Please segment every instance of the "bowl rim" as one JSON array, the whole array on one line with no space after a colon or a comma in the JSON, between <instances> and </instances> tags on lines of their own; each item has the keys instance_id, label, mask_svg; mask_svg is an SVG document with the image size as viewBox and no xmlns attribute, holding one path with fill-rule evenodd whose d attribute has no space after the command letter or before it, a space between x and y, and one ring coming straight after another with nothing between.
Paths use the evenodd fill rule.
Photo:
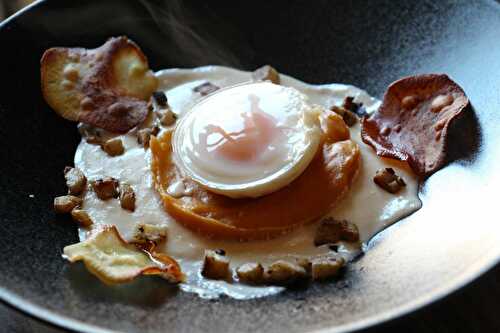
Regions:
<instances>
[{"instance_id":1,"label":"bowl rim","mask_svg":"<svg viewBox=\"0 0 500 333\"><path fill-rule=\"evenodd\" d=\"M402 319L433 304L440 302L449 297L457 293L463 288L469 285L475 280L486 273L491 270L500 262L500 258L498 254L493 253L485 257L474 266L468 268L468 272L458 276L445 285L433 291L423 295L411 302L407 303L402 306L362 319L352 323L343 324L335 327L322 328L310 331L310 333L337 333L354 332L382 326L391 322ZM79 332L90 333L117 333L121 331L107 329L103 328L83 322L44 308L11 292L0 286L0 301L12 309L28 316L33 319L56 328L61 328Z\"/></svg>"},{"instance_id":2,"label":"bowl rim","mask_svg":"<svg viewBox=\"0 0 500 333\"><path fill-rule=\"evenodd\" d=\"M359 320L355 322L343 324L333 327L322 328L309 331L311 333L332 333L353 332L382 326L391 322L402 319L425 308L426 307L443 301L449 297L456 294L465 287L471 284L476 280L490 271L500 263L500 253L496 253L492 250L489 254L476 263L461 274L439 287L403 305ZM42 323L58 329L66 329L72 331L91 333L117 333L121 331L112 330L86 323L44 308L10 291L2 286L0 286L0 302L11 309ZM0 22L0 33L9 27L16 19L44 3L48 3L50 0L36 0Z\"/></svg>"}]
</instances>

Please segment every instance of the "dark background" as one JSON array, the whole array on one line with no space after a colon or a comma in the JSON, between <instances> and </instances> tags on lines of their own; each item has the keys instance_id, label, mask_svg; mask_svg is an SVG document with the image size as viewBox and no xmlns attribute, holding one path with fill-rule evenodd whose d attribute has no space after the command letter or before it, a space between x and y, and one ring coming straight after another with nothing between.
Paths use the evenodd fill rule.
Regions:
<instances>
[{"instance_id":1,"label":"dark background","mask_svg":"<svg viewBox=\"0 0 500 333\"><path fill-rule=\"evenodd\" d=\"M31 3L35 1L33 0L0 0L0 21L9 16L18 10Z\"/></svg>"},{"instance_id":2,"label":"dark background","mask_svg":"<svg viewBox=\"0 0 500 333\"><path fill-rule=\"evenodd\" d=\"M447 298L408 316L388 324L369 330L369 332L493 332L500 331L500 319L498 313L498 309L500 305L500 266L492 270L465 288ZM47 333L62 332L61 330L51 327L29 318L19 312L0 303L0 332L34 332ZM0 21L15 11L31 2L30 0L0 0ZM354 84L357 77L352 77ZM215 53L212 57L218 57Z\"/></svg>"}]
</instances>

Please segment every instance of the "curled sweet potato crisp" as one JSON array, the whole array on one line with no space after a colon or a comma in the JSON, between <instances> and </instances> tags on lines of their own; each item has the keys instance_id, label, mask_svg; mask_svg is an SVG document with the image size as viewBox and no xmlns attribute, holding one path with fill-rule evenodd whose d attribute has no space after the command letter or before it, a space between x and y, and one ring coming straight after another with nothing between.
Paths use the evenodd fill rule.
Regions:
<instances>
[{"instance_id":1,"label":"curled sweet potato crisp","mask_svg":"<svg viewBox=\"0 0 500 333\"><path fill-rule=\"evenodd\" d=\"M442 167L446 160L448 130L451 123L457 119L465 111L469 101L462 88L444 74L427 74L403 78L391 84L384 95L383 102L379 110L369 117L364 118L362 122L362 138L364 142L372 146L380 156L389 157L407 161L416 174L422 177L427 177Z\"/></svg>"},{"instance_id":2,"label":"curled sweet potato crisp","mask_svg":"<svg viewBox=\"0 0 500 333\"><path fill-rule=\"evenodd\" d=\"M61 116L69 120L82 122L117 133L124 133L142 122L146 117L148 110L147 103L149 98L157 87L157 79L149 68L147 59L138 46L126 37L110 38L102 47L94 49L72 48L52 48L46 51L41 60L41 83L43 96L48 104Z\"/></svg>"},{"instance_id":3,"label":"curled sweet potato crisp","mask_svg":"<svg viewBox=\"0 0 500 333\"><path fill-rule=\"evenodd\" d=\"M113 284L127 282L140 275L157 275L167 280L172 283L177 283L182 282L185 278L177 262L163 253L148 252L126 242L122 239L115 226L106 226L101 230L82 242L64 247L64 255L70 262L83 261L88 270L104 282L108 284Z\"/></svg>"}]
</instances>

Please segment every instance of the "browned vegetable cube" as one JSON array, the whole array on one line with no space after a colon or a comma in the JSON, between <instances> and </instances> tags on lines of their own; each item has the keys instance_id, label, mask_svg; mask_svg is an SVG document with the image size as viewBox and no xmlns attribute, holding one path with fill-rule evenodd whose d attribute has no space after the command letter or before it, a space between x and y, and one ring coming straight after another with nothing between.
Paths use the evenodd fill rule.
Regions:
<instances>
[{"instance_id":1,"label":"browned vegetable cube","mask_svg":"<svg viewBox=\"0 0 500 333\"><path fill-rule=\"evenodd\" d=\"M163 91L155 91L152 96L157 105L161 107L167 107L168 105L168 101L167 97Z\"/></svg>"},{"instance_id":2,"label":"browned vegetable cube","mask_svg":"<svg viewBox=\"0 0 500 333\"><path fill-rule=\"evenodd\" d=\"M167 230L168 230L167 226L163 224L159 225L144 223L139 223L135 227L133 235L133 243L142 243L153 242L157 245L167 239Z\"/></svg>"},{"instance_id":3,"label":"browned vegetable cube","mask_svg":"<svg viewBox=\"0 0 500 333\"><path fill-rule=\"evenodd\" d=\"M406 187L406 184L402 178L398 176L392 168L385 168L383 169L379 169L376 173L373 180L377 185L385 190L390 193L396 193L400 191L402 187Z\"/></svg>"},{"instance_id":4,"label":"browned vegetable cube","mask_svg":"<svg viewBox=\"0 0 500 333\"><path fill-rule=\"evenodd\" d=\"M205 252L205 256L201 273L205 277L210 279L225 280L230 279L229 259L225 255L225 253L220 251L206 250Z\"/></svg>"},{"instance_id":5,"label":"browned vegetable cube","mask_svg":"<svg viewBox=\"0 0 500 333\"><path fill-rule=\"evenodd\" d=\"M359 233L358 229L356 225L344 220L336 220L331 217L329 217L322 220L316 231L314 242L316 246L335 243L341 240L351 242L355 242L359 240Z\"/></svg>"},{"instance_id":6,"label":"browned vegetable cube","mask_svg":"<svg viewBox=\"0 0 500 333\"><path fill-rule=\"evenodd\" d=\"M345 220L341 220L341 240L343 240L349 242L355 242L359 241L359 231L356 225Z\"/></svg>"},{"instance_id":7,"label":"browned vegetable cube","mask_svg":"<svg viewBox=\"0 0 500 333\"><path fill-rule=\"evenodd\" d=\"M129 184L125 183L121 183L120 186L120 197L119 195L120 203L121 207L132 212L135 210L135 193L133 189Z\"/></svg>"},{"instance_id":8,"label":"browned vegetable cube","mask_svg":"<svg viewBox=\"0 0 500 333\"><path fill-rule=\"evenodd\" d=\"M247 263L237 268L236 272L240 282L250 284L259 284L263 282L263 278L264 270L263 266L259 263Z\"/></svg>"},{"instance_id":9,"label":"browned vegetable cube","mask_svg":"<svg viewBox=\"0 0 500 333\"><path fill-rule=\"evenodd\" d=\"M173 111L169 108L168 108L159 112L159 116L160 124L163 126L167 127L173 125L176 121L177 117Z\"/></svg>"},{"instance_id":10,"label":"browned vegetable cube","mask_svg":"<svg viewBox=\"0 0 500 333\"><path fill-rule=\"evenodd\" d=\"M349 96L344 99L342 106L345 109L350 111L354 113L360 117L367 115L366 109L363 107L362 103L355 103L354 101L354 97L350 96Z\"/></svg>"},{"instance_id":11,"label":"browned vegetable cube","mask_svg":"<svg viewBox=\"0 0 500 333\"><path fill-rule=\"evenodd\" d=\"M318 246L326 244L335 243L341 240L341 230L342 228L340 222L330 217L329 218L323 219L320 223L316 231L314 241L314 245Z\"/></svg>"},{"instance_id":12,"label":"browned vegetable cube","mask_svg":"<svg viewBox=\"0 0 500 333\"><path fill-rule=\"evenodd\" d=\"M73 195L79 195L84 191L87 180L83 173L80 169L67 166L64 170L64 174L66 182L68 189L68 194Z\"/></svg>"},{"instance_id":13,"label":"browned vegetable cube","mask_svg":"<svg viewBox=\"0 0 500 333\"><path fill-rule=\"evenodd\" d=\"M91 185L93 190L96 194L99 199L103 200L107 200L113 198L117 198L119 193L118 189L119 185L119 181L111 177L107 177L105 178L91 181Z\"/></svg>"},{"instance_id":14,"label":"browned vegetable cube","mask_svg":"<svg viewBox=\"0 0 500 333\"><path fill-rule=\"evenodd\" d=\"M105 152L110 156L115 157L113 156L118 156L123 154L125 150L121 139L119 138L114 138L106 141L102 147Z\"/></svg>"},{"instance_id":15,"label":"browned vegetable cube","mask_svg":"<svg viewBox=\"0 0 500 333\"><path fill-rule=\"evenodd\" d=\"M281 260L278 260L270 265L264 272L264 279L266 283L273 285L290 285L306 281L308 278L308 274L304 268L296 264Z\"/></svg>"},{"instance_id":16,"label":"browned vegetable cube","mask_svg":"<svg viewBox=\"0 0 500 333\"><path fill-rule=\"evenodd\" d=\"M319 280L323 280L331 278L337 276L340 270L344 264L344 259L339 257L340 258L317 258L312 260L311 265L311 275L312 279L316 281Z\"/></svg>"},{"instance_id":17,"label":"browned vegetable cube","mask_svg":"<svg viewBox=\"0 0 500 333\"><path fill-rule=\"evenodd\" d=\"M71 195L66 195L64 196L60 196L55 198L54 201L54 209L56 213L61 214L65 214L69 213L76 207L80 206L82 203L82 199L78 197Z\"/></svg>"},{"instance_id":18,"label":"browned vegetable cube","mask_svg":"<svg viewBox=\"0 0 500 333\"><path fill-rule=\"evenodd\" d=\"M72 219L80 225L84 227L90 227L93 223L93 221L85 210L83 210L75 208L71 212Z\"/></svg>"},{"instance_id":19,"label":"browned vegetable cube","mask_svg":"<svg viewBox=\"0 0 500 333\"><path fill-rule=\"evenodd\" d=\"M252 77L254 81L270 81L275 84L280 84L280 78L279 74L276 69L269 65L265 65L257 69L252 73Z\"/></svg>"}]
</instances>

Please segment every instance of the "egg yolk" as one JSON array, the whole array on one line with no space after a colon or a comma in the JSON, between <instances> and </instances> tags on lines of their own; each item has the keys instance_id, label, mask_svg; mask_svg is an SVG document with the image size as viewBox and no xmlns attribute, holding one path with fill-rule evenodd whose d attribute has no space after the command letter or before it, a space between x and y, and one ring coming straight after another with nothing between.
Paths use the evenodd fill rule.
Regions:
<instances>
[{"instance_id":1,"label":"egg yolk","mask_svg":"<svg viewBox=\"0 0 500 333\"><path fill-rule=\"evenodd\" d=\"M238 162L248 162L256 160L264 151L271 148L272 143L281 135L281 128L277 126L278 121L271 115L265 112L260 108L259 103L260 98L253 94L249 94L248 99L250 103L250 108L248 111L241 113L232 119L226 119L222 120L216 124L209 124L205 127L203 132L199 134L199 145L198 149L203 149L219 157ZM230 127L239 127L238 130L231 131Z\"/></svg>"}]
</instances>

